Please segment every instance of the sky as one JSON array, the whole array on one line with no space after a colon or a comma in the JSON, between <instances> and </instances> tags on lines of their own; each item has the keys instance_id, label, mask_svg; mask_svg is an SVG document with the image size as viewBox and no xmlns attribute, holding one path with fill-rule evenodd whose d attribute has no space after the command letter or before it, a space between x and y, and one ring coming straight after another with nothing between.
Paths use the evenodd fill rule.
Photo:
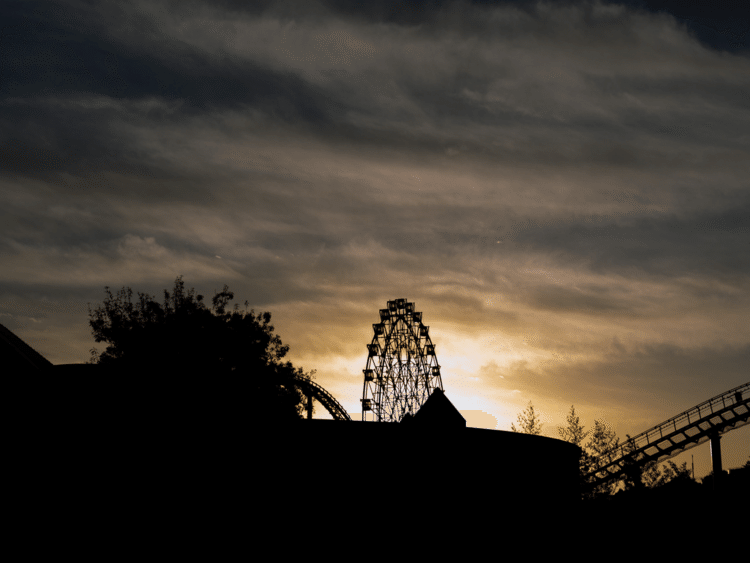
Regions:
<instances>
[{"instance_id":1,"label":"sky","mask_svg":"<svg viewBox=\"0 0 750 563\"><path fill-rule=\"evenodd\" d=\"M430 329L447 395L473 426L507 430L531 400L548 436L555 437L572 404L587 427L602 419L624 439L750 379L750 21L733 3L591 2L201 1L2 2L0 46L0 322L55 364L86 362L94 345L87 312L105 299L104 287L127 287L159 297L181 274L186 285L209 297L225 285L257 312L268 311L293 363L309 372L354 415L360 412L367 349L379 311L392 298L413 300ZM724 468L742 465L750 456L750 427L724 436ZM694 455L697 477L711 470L707 444L675 459L680 463Z\"/></svg>"}]
</instances>

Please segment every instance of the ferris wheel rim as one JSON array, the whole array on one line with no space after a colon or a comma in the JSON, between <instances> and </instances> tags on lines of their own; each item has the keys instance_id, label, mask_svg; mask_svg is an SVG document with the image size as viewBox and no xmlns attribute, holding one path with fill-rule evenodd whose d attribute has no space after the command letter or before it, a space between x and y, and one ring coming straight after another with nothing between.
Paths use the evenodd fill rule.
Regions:
<instances>
[{"instance_id":1,"label":"ferris wheel rim","mask_svg":"<svg viewBox=\"0 0 750 563\"><path fill-rule=\"evenodd\" d=\"M365 377L362 401L363 405L362 419L367 421L367 413L371 412L377 421L398 421L408 413L415 414L434 390L443 388L439 365L428 327L423 322L421 312L415 311L414 304L404 299L388 301L387 308L380 310L380 322L373 324L373 337L368 347L368 356L364 373Z\"/></svg>"}]
</instances>

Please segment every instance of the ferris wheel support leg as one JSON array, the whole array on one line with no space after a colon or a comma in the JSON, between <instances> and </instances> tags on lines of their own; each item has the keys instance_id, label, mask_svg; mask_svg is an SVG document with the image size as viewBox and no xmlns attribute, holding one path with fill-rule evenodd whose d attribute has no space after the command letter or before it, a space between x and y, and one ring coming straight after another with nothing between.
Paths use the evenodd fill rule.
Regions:
<instances>
[{"instance_id":1,"label":"ferris wheel support leg","mask_svg":"<svg viewBox=\"0 0 750 563\"><path fill-rule=\"evenodd\" d=\"M721 448L720 443L721 435L717 432L710 436L710 447L713 470L713 487L715 492L720 489L720 482L722 474L722 469Z\"/></svg>"}]
</instances>

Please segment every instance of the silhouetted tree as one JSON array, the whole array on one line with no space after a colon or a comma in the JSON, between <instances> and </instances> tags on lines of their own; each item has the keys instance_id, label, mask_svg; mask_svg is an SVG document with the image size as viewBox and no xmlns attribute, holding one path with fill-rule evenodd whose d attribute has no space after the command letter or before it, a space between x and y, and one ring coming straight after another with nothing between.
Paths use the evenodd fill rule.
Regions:
<instances>
[{"instance_id":1,"label":"silhouetted tree","mask_svg":"<svg viewBox=\"0 0 750 563\"><path fill-rule=\"evenodd\" d=\"M89 321L96 343L104 342L108 345L102 354L92 348L90 363L112 366L140 374L146 371L157 377L199 378L235 376L247 378L247 409L276 418L300 418L303 411L303 396L294 384L294 379L312 375L281 361L288 351L270 323L271 314L267 312L255 314L253 310L240 310L237 304L231 312L226 307L235 295L226 286L213 297L210 310L203 302L203 296L196 294L194 288L186 291L182 278L178 276L171 294L165 289L163 305L156 302L152 296L139 292L135 303L131 288L123 288L115 295L106 287L107 296L103 304L89 310Z\"/></svg>"},{"instance_id":2,"label":"silhouetted tree","mask_svg":"<svg viewBox=\"0 0 750 563\"><path fill-rule=\"evenodd\" d=\"M673 461L669 460L662 467L658 479L651 485L652 489L674 481L680 481L693 480L691 470L687 468L687 462L683 462L679 467Z\"/></svg>"},{"instance_id":3,"label":"silhouetted tree","mask_svg":"<svg viewBox=\"0 0 750 563\"><path fill-rule=\"evenodd\" d=\"M579 475L581 479L581 484L583 484L583 480L589 468L591 462L589 454L583 447L583 441L591 432L585 431L584 427L580 424L580 419L576 414L574 406L572 405L566 419L567 427L558 427L558 433L562 439L575 445L581 448L581 456L579 459Z\"/></svg>"},{"instance_id":4,"label":"silhouetted tree","mask_svg":"<svg viewBox=\"0 0 750 563\"><path fill-rule=\"evenodd\" d=\"M583 447L583 441L590 432L584 431L584 427L580 424L580 419L576 414L574 406L572 404L570 411L566 419L567 425L566 427L559 427L558 432L561 438L566 441L574 444L579 447Z\"/></svg>"},{"instance_id":5,"label":"silhouetted tree","mask_svg":"<svg viewBox=\"0 0 750 563\"><path fill-rule=\"evenodd\" d=\"M511 431L516 432L525 433L535 435L541 434L542 427L543 425L539 421L535 413L531 400L528 407L523 412L518 415L517 421L519 424L520 429L516 428L514 424L511 424Z\"/></svg>"},{"instance_id":6,"label":"silhouetted tree","mask_svg":"<svg viewBox=\"0 0 750 563\"><path fill-rule=\"evenodd\" d=\"M580 468L583 485L587 475L602 467L620 455L615 451L619 446L619 439L611 428L602 421L595 421L593 431L585 431L572 405L566 420L568 426L557 428L561 438L582 448L582 455L580 461ZM686 462L678 466L669 459L664 466L655 461L641 464L643 454L635 454L624 463L625 475L622 480L626 491L655 489L674 481L694 481ZM587 495L588 498L597 498L613 495L618 486L617 481L596 488ZM627 439L624 443L625 454L635 452L635 444L631 436L627 435ZM583 446L583 440L590 435L587 445ZM750 461L745 465L750 466Z\"/></svg>"},{"instance_id":7,"label":"silhouetted tree","mask_svg":"<svg viewBox=\"0 0 750 563\"><path fill-rule=\"evenodd\" d=\"M662 471L658 463L654 461L645 464L642 468L640 478L644 486L648 488L653 488L657 486L662 478Z\"/></svg>"},{"instance_id":8,"label":"silhouetted tree","mask_svg":"<svg viewBox=\"0 0 750 563\"><path fill-rule=\"evenodd\" d=\"M677 466L673 461L669 460L664 465L660 465L656 460L642 464L643 454L637 454L625 463L625 477L624 482L625 490L640 489L655 489L675 480L693 479L685 461L681 466ZM635 450L635 445L630 436L627 434L626 450L629 454Z\"/></svg>"},{"instance_id":9,"label":"silhouetted tree","mask_svg":"<svg viewBox=\"0 0 750 563\"><path fill-rule=\"evenodd\" d=\"M589 471L594 471L602 467L614 459L614 451L619 445L619 439L611 428L602 421L596 420L593 427L589 441L586 446L590 455L591 460L589 468ZM595 498L613 494L617 488L618 482L609 482L608 484L600 485L592 490L590 497Z\"/></svg>"},{"instance_id":10,"label":"silhouetted tree","mask_svg":"<svg viewBox=\"0 0 750 563\"><path fill-rule=\"evenodd\" d=\"M629 434L626 434L627 439L624 445L625 453L629 455L625 460L623 465L624 473L623 483L626 491L637 489L641 490L645 487L653 487L658 480L660 475L659 465L655 462L642 463L644 455L641 453L634 453L636 449L635 443Z\"/></svg>"}]
</instances>

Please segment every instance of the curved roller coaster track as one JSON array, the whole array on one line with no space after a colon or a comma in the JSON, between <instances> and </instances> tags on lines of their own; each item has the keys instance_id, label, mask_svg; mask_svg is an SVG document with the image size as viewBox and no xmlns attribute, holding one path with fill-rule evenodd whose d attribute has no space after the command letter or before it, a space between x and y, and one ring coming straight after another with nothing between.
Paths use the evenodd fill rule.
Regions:
<instances>
[{"instance_id":1,"label":"curved roller coaster track","mask_svg":"<svg viewBox=\"0 0 750 563\"><path fill-rule=\"evenodd\" d=\"M588 487L593 488L624 477L627 472L651 462L663 461L722 434L745 425L750 421L750 381L695 406L628 440L621 445L599 456L596 461L597 468L587 475Z\"/></svg>"},{"instance_id":2,"label":"curved roller coaster track","mask_svg":"<svg viewBox=\"0 0 750 563\"><path fill-rule=\"evenodd\" d=\"M329 393L323 388L309 379L305 378L300 378L294 382L302 391L308 399L307 411L308 413L308 418L312 418L312 398L317 399L335 420L345 420L350 421L351 419L349 415L341 404Z\"/></svg>"}]
</instances>

